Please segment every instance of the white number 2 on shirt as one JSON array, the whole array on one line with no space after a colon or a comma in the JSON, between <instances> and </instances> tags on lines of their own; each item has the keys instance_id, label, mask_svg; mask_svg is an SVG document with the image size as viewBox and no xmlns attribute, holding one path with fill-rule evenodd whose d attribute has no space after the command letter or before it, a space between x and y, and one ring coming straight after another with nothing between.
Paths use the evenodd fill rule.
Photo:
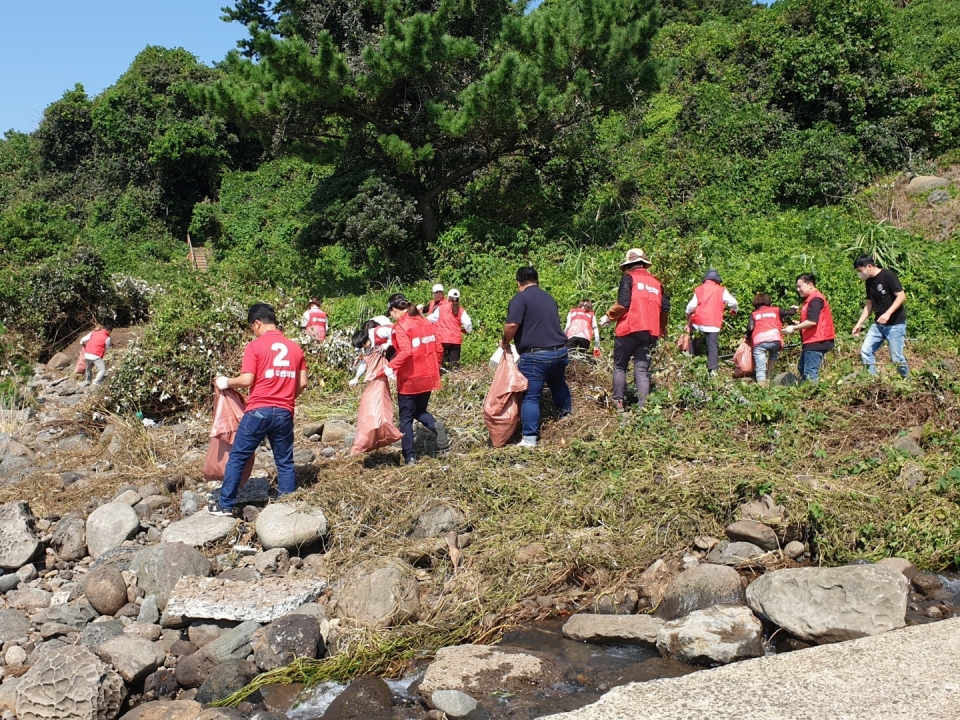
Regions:
<instances>
[{"instance_id":1,"label":"white number 2 on shirt","mask_svg":"<svg viewBox=\"0 0 960 720\"><path fill-rule=\"evenodd\" d=\"M271 350L275 351L277 354L274 359L273 364L274 367L286 367L290 366L290 361L285 359L289 349L282 343L277 342L271 346Z\"/></svg>"}]
</instances>

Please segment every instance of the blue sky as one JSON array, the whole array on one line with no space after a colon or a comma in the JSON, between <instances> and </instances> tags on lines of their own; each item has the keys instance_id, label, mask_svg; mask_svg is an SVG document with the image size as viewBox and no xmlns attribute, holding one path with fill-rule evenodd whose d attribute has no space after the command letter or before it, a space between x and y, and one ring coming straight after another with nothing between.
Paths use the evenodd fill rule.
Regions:
<instances>
[{"instance_id":1,"label":"blue sky","mask_svg":"<svg viewBox=\"0 0 960 720\"><path fill-rule=\"evenodd\" d=\"M12 0L3 3L2 19L5 29L0 47L0 128L0 135L10 129L28 133L37 127L44 108L77 83L81 83L91 97L114 83L129 66L136 55L146 46L183 47L208 65L221 60L247 32L241 24L221 22L221 7L233 4L226 0L34 0Z\"/></svg>"}]
</instances>

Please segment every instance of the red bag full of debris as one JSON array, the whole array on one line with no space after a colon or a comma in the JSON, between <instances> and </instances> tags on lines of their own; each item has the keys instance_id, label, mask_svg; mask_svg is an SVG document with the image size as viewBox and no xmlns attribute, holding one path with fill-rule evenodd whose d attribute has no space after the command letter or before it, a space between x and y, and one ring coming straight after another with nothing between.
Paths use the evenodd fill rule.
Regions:
<instances>
[{"instance_id":1,"label":"red bag full of debris","mask_svg":"<svg viewBox=\"0 0 960 720\"><path fill-rule=\"evenodd\" d=\"M484 419L488 429L493 447L502 447L507 444L515 432L520 420L520 404L523 394L527 389L527 379L520 372L512 354L505 353L498 365L483 405Z\"/></svg>"},{"instance_id":2,"label":"red bag full of debris","mask_svg":"<svg viewBox=\"0 0 960 720\"><path fill-rule=\"evenodd\" d=\"M210 434L211 440L204 466L203 477L209 481L220 481L224 479L225 469L240 420L243 416L245 407L244 399L235 391L230 389L223 391L215 387L213 421ZM244 468L241 478L241 486L248 480L252 472L255 456L251 455Z\"/></svg>"},{"instance_id":3,"label":"red bag full of debris","mask_svg":"<svg viewBox=\"0 0 960 720\"><path fill-rule=\"evenodd\" d=\"M388 379L384 373L386 361L380 352L372 352L367 358L367 385L361 395L358 411L357 431L355 441L351 449L351 455L369 452L393 444L402 438L403 434L393 423L393 408Z\"/></svg>"},{"instance_id":4,"label":"red bag full of debris","mask_svg":"<svg viewBox=\"0 0 960 720\"><path fill-rule=\"evenodd\" d=\"M744 377L753 374L755 371L752 346L743 340L738 347L734 354L733 361L735 366L734 377Z\"/></svg>"},{"instance_id":5,"label":"red bag full of debris","mask_svg":"<svg viewBox=\"0 0 960 720\"><path fill-rule=\"evenodd\" d=\"M74 374L81 375L85 374L86 370L87 362L82 351L78 355L77 361L74 370Z\"/></svg>"}]
</instances>

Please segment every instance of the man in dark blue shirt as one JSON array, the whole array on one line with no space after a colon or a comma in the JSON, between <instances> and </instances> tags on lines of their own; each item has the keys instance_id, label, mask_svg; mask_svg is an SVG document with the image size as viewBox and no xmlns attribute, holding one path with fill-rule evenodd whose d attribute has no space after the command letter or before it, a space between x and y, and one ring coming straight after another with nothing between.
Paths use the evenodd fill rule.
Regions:
<instances>
[{"instance_id":1,"label":"man in dark blue shirt","mask_svg":"<svg viewBox=\"0 0 960 720\"><path fill-rule=\"evenodd\" d=\"M565 379L565 369L568 363L567 339L560 324L558 305L551 295L539 287L538 273L534 267L521 267L516 274L518 292L510 301L502 338L503 351L509 354L511 341L515 341L520 357L518 368L528 381L528 389L521 406L522 439L518 447L535 448L540 427L540 400L544 385L549 388L562 418L572 412L572 398Z\"/></svg>"}]
</instances>

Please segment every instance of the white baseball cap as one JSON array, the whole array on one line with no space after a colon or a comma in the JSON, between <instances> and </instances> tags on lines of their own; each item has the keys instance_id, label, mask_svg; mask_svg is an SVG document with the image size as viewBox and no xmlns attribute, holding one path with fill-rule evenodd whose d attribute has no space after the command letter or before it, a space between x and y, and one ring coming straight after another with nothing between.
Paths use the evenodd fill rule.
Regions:
<instances>
[{"instance_id":1,"label":"white baseball cap","mask_svg":"<svg viewBox=\"0 0 960 720\"><path fill-rule=\"evenodd\" d=\"M444 287L440 284L435 284L432 289L432 292L442 292L444 291Z\"/></svg>"},{"instance_id":2,"label":"white baseball cap","mask_svg":"<svg viewBox=\"0 0 960 720\"><path fill-rule=\"evenodd\" d=\"M454 288L448 292L448 296L449 298L458 299L460 298L460 292L458 289Z\"/></svg>"}]
</instances>

